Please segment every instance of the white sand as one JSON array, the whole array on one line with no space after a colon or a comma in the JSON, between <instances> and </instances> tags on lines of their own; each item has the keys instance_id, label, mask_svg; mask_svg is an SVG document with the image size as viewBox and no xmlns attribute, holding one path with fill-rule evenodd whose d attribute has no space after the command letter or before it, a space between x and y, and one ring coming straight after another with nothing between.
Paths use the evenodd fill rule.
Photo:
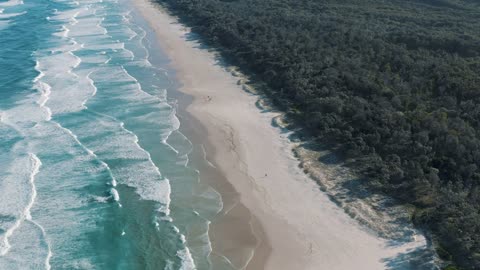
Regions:
<instances>
[{"instance_id":1,"label":"white sand","mask_svg":"<svg viewBox=\"0 0 480 270\"><path fill-rule=\"evenodd\" d=\"M254 105L258 98L243 91L237 84L237 79L216 62L214 54L200 47L197 41L187 41L185 35L189 32L172 17L146 0L134 0L135 5L154 30L164 51L171 60L171 66L177 73L177 79L183 84L181 91L195 97L193 102L186 110L198 119L207 130L210 141L216 149L214 153L207 152L207 156L225 175L240 195L241 201L258 220L265 233L263 246L272 248L262 253L265 258L265 265L259 268L279 270L307 269L389 269L385 262L413 247L426 245L425 239L419 235L416 242L400 246L388 246L386 240L377 237L364 229L327 198L319 189L317 185L298 168L298 162L291 153L291 145L286 137L278 128L272 127L271 122L274 113L263 113Z\"/></svg>"}]
</instances>

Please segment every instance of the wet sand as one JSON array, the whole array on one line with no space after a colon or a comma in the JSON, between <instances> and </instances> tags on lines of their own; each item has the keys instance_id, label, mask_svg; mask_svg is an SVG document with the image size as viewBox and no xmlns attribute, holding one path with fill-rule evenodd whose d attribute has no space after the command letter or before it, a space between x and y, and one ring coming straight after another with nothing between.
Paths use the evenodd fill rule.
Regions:
<instances>
[{"instance_id":1,"label":"wet sand","mask_svg":"<svg viewBox=\"0 0 480 270\"><path fill-rule=\"evenodd\" d=\"M426 245L424 238L405 244L392 244L370 232L350 217L321 191L318 185L299 168L299 162L292 153L293 146L288 139L288 135L272 125L272 120L278 113L261 110L255 106L258 97L244 91L237 82L239 78L234 76L220 64L214 53L209 51L191 36L189 30L180 24L160 7L145 0L134 0L134 4L155 32L162 49L169 58L177 79L181 84L180 91L186 95L180 98L180 116L183 131L195 145L194 155L202 155L209 161L198 165L201 180L216 189L222 196L224 208L211 225L209 235L212 242L214 270L216 265L223 265L222 258L227 258L236 269L313 269L398 269L389 265L394 259L410 249Z\"/></svg>"}]
</instances>

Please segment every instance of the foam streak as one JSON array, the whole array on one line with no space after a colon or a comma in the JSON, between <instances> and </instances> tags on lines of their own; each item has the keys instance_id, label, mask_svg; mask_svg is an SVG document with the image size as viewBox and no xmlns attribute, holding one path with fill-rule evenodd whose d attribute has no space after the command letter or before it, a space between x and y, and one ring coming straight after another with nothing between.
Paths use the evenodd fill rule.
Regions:
<instances>
[{"instance_id":1,"label":"foam streak","mask_svg":"<svg viewBox=\"0 0 480 270\"><path fill-rule=\"evenodd\" d=\"M46 235L44 228L38 223L33 220L31 214L31 209L36 201L37 193L35 183L35 177L39 172L42 164L39 158L33 153L29 153L30 160L31 164L31 171L29 181L31 189L31 194L30 199L23 212L13 226L5 233L2 250L0 252L0 256L5 256L9 251L11 247L9 239L14 233L21 225L24 221L28 221L38 227L42 233L47 251L47 255L45 259L45 269L50 270L50 259L52 255L51 251Z\"/></svg>"}]
</instances>

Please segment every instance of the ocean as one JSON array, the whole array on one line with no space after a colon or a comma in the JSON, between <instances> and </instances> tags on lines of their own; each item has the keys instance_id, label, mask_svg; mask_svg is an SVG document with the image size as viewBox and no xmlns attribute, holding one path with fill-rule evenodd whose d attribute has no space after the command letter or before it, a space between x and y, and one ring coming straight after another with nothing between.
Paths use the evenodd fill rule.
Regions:
<instances>
[{"instance_id":1,"label":"ocean","mask_svg":"<svg viewBox=\"0 0 480 270\"><path fill-rule=\"evenodd\" d=\"M177 89L173 73L168 68L168 60L159 49L149 27L126 0L8 0L0 3L0 269L211 269L211 246L208 235L209 223L223 207L219 193L200 182L199 171L190 165L189 155L193 144L179 131L180 123L176 115L176 100L169 95Z\"/></svg>"}]
</instances>

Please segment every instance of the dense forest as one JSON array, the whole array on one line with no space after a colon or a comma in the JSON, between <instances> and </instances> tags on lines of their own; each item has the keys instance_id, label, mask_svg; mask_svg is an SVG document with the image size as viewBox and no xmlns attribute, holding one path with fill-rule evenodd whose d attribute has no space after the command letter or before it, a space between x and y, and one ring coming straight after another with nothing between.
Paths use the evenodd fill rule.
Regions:
<instances>
[{"instance_id":1,"label":"dense forest","mask_svg":"<svg viewBox=\"0 0 480 270\"><path fill-rule=\"evenodd\" d=\"M396 198L400 202L415 205L417 209L413 219L416 225L431 232L440 256L447 261L452 261L462 269L480 269L480 2L476 0L155 0L166 5L209 44L219 49L228 60L255 75L256 80L264 84L267 96L297 124L302 126L319 141L327 142L341 154L356 171L366 176L366 183L372 190L385 193Z\"/></svg>"}]
</instances>

